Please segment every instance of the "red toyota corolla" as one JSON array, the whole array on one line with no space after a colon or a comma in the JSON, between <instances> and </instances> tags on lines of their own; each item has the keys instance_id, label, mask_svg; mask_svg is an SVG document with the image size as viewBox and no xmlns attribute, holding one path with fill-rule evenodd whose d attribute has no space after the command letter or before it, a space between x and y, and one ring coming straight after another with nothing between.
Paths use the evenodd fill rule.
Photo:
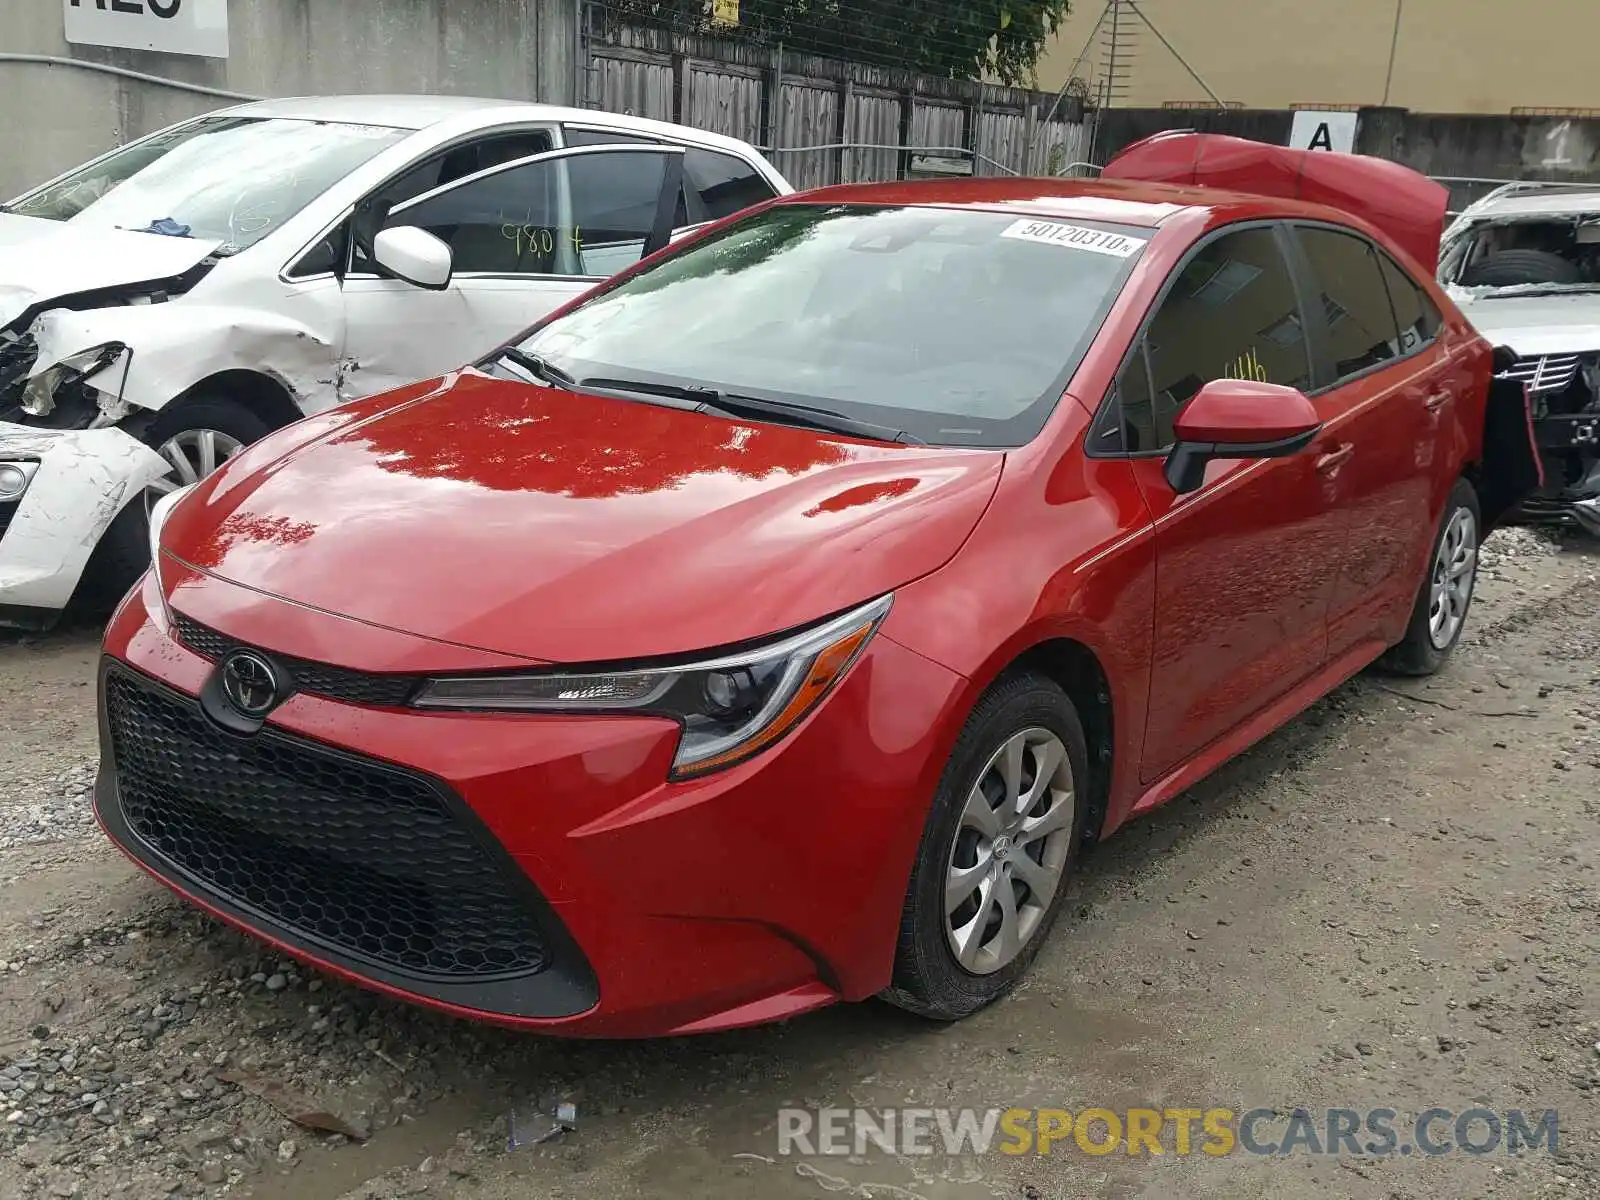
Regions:
<instances>
[{"instance_id":1,"label":"red toyota corolla","mask_svg":"<svg viewBox=\"0 0 1600 1200\"><path fill-rule=\"evenodd\" d=\"M466 1015L570 1035L654 1035L728 1028L878 994L934 1018L961 1018L1008 991L1030 964L1058 913L1081 844L1166 801L1376 659L1416 674L1438 669L1458 639L1472 594L1479 538L1536 478L1520 389L1491 383L1492 355L1430 278L1443 191L1392 165L1189 136L1136 147L1108 175L1231 181L1283 199L1139 182L998 179L840 188L793 197L724 221L596 290L477 367L319 415L268 437L152 514L155 565L110 624L101 679L103 765L95 802L105 830L130 857L182 896L290 954L373 988Z\"/></svg>"}]
</instances>

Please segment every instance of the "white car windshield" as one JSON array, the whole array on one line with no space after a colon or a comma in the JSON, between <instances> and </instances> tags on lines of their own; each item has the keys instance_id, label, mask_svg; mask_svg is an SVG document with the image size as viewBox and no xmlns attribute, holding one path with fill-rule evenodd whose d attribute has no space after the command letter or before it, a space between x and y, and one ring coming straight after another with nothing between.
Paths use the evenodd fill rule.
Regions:
<instances>
[{"instance_id":1,"label":"white car windshield","mask_svg":"<svg viewBox=\"0 0 1600 1200\"><path fill-rule=\"evenodd\" d=\"M752 215L608 290L534 332L520 348L583 384L616 391L619 380L644 385L638 389L690 388L817 408L940 444L998 446L1023 444L1042 428L1152 233L1149 229L950 208L788 204Z\"/></svg>"},{"instance_id":2,"label":"white car windshield","mask_svg":"<svg viewBox=\"0 0 1600 1200\"><path fill-rule=\"evenodd\" d=\"M221 254L238 252L261 239L354 169L407 135L405 131L386 127L294 119L217 116L202 118L129 147L22 197L6 210L17 214L102 228L114 228L219 241Z\"/></svg>"}]
</instances>

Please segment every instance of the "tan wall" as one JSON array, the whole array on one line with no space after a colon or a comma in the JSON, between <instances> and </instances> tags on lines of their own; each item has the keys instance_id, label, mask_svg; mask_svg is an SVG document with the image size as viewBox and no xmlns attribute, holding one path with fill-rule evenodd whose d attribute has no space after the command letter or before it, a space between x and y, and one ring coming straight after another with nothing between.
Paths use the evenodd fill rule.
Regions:
<instances>
[{"instance_id":1,"label":"tan wall","mask_svg":"<svg viewBox=\"0 0 1600 1200\"><path fill-rule=\"evenodd\" d=\"M1389 103L1418 111L1504 113L1515 107L1600 108L1600 0L1137 0L1138 6L1224 101L1239 101L1250 107L1283 108L1295 104L1382 104L1398 2L1401 7L1400 31ZM1205 92L1126 6L1122 7L1124 28L1132 27L1133 53L1118 106L1157 107L1168 101L1205 99ZM1101 15L1105 0L1074 0L1074 10L1038 69L1041 88L1059 89ZM1099 38L1078 73L1096 83L1104 76L1104 43Z\"/></svg>"}]
</instances>

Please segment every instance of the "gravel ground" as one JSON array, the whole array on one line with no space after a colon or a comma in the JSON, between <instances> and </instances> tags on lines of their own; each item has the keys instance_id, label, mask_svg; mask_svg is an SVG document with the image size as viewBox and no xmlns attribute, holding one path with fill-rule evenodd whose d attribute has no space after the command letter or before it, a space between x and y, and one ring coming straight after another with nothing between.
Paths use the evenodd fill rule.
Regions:
<instances>
[{"instance_id":1,"label":"gravel ground","mask_svg":"<svg viewBox=\"0 0 1600 1200\"><path fill-rule=\"evenodd\" d=\"M1361 676L1239 761L1087 858L1064 920L1024 989L961 1026L934 1028L877 1004L838 1008L777 1028L665 1043L565 1043L473 1028L309 975L181 906L110 850L92 828L85 795L93 752L93 632L0 641L0 1198L217 1196L325 1200L425 1195L483 1200L598 1197L858 1197L887 1200L1100 1196L1458 1200L1463 1197L1600 1197L1600 927L1600 796L1599 549L1512 530L1491 539L1467 639L1448 672L1428 682ZM1353 1107L1560 1110L1559 1152L1417 1159L1043 1156L778 1158L775 1110L790 1105L1041 1107ZM578 1128L542 1145L507 1149L508 1117L526 1132L555 1098L577 1104Z\"/></svg>"}]
</instances>

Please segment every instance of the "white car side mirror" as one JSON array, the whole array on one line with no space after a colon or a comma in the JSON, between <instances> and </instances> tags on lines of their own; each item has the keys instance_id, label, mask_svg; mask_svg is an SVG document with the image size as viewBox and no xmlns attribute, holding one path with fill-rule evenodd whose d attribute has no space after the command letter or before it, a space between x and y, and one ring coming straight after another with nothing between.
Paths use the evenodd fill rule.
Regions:
<instances>
[{"instance_id":1,"label":"white car side mirror","mask_svg":"<svg viewBox=\"0 0 1600 1200\"><path fill-rule=\"evenodd\" d=\"M373 258L386 273L415 286L431 290L444 290L452 278L453 258L451 248L438 237L418 227L400 226L381 230L374 238Z\"/></svg>"}]
</instances>

